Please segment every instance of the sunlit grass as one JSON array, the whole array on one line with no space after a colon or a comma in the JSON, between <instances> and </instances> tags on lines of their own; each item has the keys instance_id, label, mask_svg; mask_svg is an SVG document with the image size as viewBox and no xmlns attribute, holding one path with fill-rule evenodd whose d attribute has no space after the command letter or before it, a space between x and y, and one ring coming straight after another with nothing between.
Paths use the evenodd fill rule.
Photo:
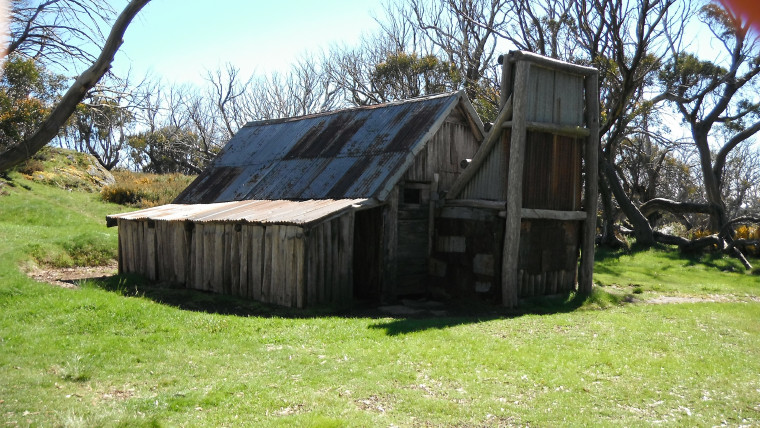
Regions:
<instances>
[{"instance_id":1,"label":"sunlit grass","mask_svg":"<svg viewBox=\"0 0 760 428\"><path fill-rule=\"evenodd\" d=\"M646 251L630 252L620 250L616 251L602 251L598 252L594 276L596 282L602 285L613 285L641 291L651 291L669 294L702 295L716 294L736 296L760 296L760 276L752 272L747 272L738 260L726 257L719 253L695 254L682 254L673 248L661 247ZM754 266L760 265L760 260L754 259Z\"/></svg>"}]
</instances>

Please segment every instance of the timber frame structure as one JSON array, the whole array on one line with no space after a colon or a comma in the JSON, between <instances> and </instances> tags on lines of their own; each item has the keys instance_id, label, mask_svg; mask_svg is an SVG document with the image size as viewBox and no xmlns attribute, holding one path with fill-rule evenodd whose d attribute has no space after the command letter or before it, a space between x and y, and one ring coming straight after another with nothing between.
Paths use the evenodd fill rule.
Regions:
<instances>
[{"instance_id":1,"label":"timber frame structure","mask_svg":"<svg viewBox=\"0 0 760 428\"><path fill-rule=\"evenodd\" d=\"M503 201L506 208L501 256L501 299L504 306L515 307L521 297L558 291L557 282L564 282L565 273L555 274L544 272L532 275L520 266L525 264L519 255L524 254L526 222L537 221L581 223L580 240L575 252L580 251L580 263L578 275L573 275L569 286L574 286L577 278L577 291L588 294L592 289L592 283L597 213L599 128L598 70L521 51L513 51L499 58L502 68L500 111L489 133L467 169L453 185L445 201L450 204L460 198L460 204L479 199L492 200L499 207ZM526 165L526 154L541 138L553 140L553 151L564 150L562 146L572 145L582 160L583 189L574 190L578 199L583 195L582 205L578 207L578 201L570 201L566 206L558 208L556 203L544 206L527 192L536 192L532 186L537 184L541 191L546 191L556 199L562 199L562 180L580 180L580 171L562 176L547 184L531 180L532 175L526 170L536 165ZM501 164L499 186L492 186L493 180L483 182L488 175L488 163ZM549 163L556 167L567 160L555 155Z\"/></svg>"}]
</instances>

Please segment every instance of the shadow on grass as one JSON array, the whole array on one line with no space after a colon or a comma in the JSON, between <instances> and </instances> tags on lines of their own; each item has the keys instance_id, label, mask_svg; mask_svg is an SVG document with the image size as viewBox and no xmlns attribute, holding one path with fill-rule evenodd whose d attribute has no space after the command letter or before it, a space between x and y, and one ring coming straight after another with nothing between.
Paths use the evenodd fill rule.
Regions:
<instances>
[{"instance_id":1,"label":"shadow on grass","mask_svg":"<svg viewBox=\"0 0 760 428\"><path fill-rule=\"evenodd\" d=\"M142 276L127 274L85 280L80 285L86 287L94 287L119 294L126 297L138 297L183 310L246 317L281 318L301 319L323 317L368 318L378 319L378 323L370 325L370 329L383 329L390 337L433 329L443 329L465 324L479 323L492 320L513 318L530 314L546 315L570 312L583 308L600 309L623 303L624 299L610 294L597 288L589 295L575 293L522 300L518 309L509 309L496 304L478 300L456 300L435 304L435 310L417 310L413 314L391 315L382 307L366 302L356 301L348 308L325 307L306 309L295 309L261 303L243 298L161 284L152 284Z\"/></svg>"},{"instance_id":2,"label":"shadow on grass","mask_svg":"<svg viewBox=\"0 0 760 428\"><path fill-rule=\"evenodd\" d=\"M477 323L500 319L515 318L526 315L548 315L575 311L596 301L598 292L587 295L575 293L537 298L533 298L521 300L520 306L516 309L509 309L499 306L479 301L460 301L446 305L446 316L421 316L398 318L371 325L371 329L382 329L390 336L402 335L434 329L444 329L461 325Z\"/></svg>"}]
</instances>

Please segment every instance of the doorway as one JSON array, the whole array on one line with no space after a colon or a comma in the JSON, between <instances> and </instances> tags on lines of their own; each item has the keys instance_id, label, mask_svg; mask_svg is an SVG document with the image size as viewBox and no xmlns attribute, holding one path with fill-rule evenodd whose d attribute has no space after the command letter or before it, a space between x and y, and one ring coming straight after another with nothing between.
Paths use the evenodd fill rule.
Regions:
<instances>
[{"instance_id":1,"label":"doorway","mask_svg":"<svg viewBox=\"0 0 760 428\"><path fill-rule=\"evenodd\" d=\"M380 301L381 292L383 257L382 233L383 229L382 224L383 219L382 212L382 207L376 207L355 212L354 227L353 288L354 299L368 301L375 303Z\"/></svg>"}]
</instances>

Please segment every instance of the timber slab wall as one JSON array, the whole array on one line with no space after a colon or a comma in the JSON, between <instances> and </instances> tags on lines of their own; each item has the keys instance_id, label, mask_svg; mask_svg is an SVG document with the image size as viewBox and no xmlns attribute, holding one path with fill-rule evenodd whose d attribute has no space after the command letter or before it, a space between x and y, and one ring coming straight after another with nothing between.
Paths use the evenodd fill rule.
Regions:
<instances>
[{"instance_id":1,"label":"timber slab wall","mask_svg":"<svg viewBox=\"0 0 760 428\"><path fill-rule=\"evenodd\" d=\"M182 284L187 288L250 298L261 302L299 308L324 304L342 306L351 302L353 290L353 266L352 261L354 212L348 213L308 227L272 224L263 225L220 222L201 222L146 220L118 220L119 238L119 273L139 273L154 281Z\"/></svg>"}]
</instances>

